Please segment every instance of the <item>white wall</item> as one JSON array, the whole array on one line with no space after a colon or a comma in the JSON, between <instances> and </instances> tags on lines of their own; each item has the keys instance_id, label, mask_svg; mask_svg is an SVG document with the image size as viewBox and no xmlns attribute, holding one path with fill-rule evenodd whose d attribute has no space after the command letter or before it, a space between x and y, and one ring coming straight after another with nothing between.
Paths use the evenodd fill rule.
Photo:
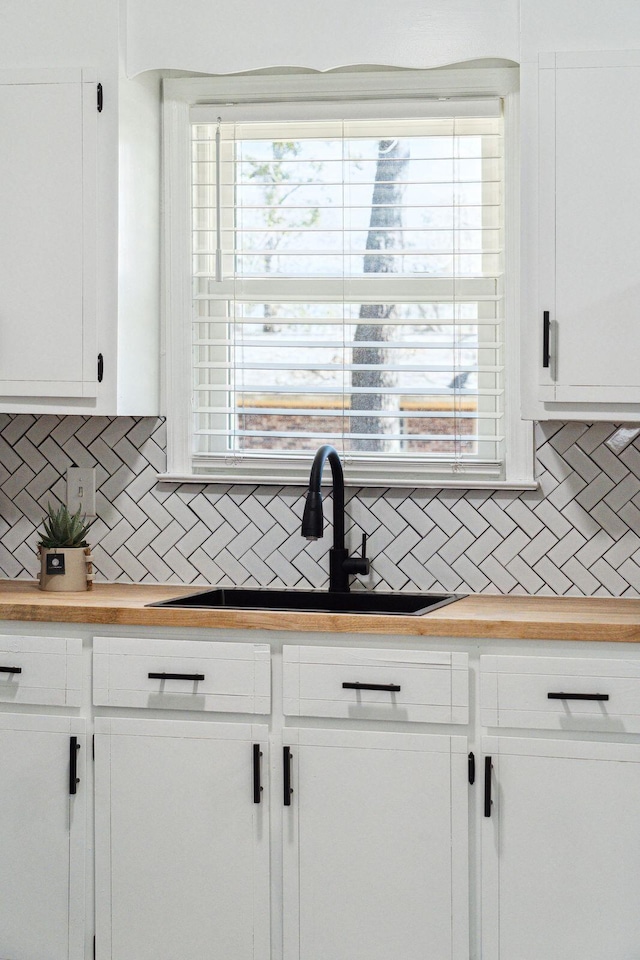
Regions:
<instances>
[{"instance_id":1,"label":"white wall","mask_svg":"<svg viewBox=\"0 0 640 960\"><path fill-rule=\"evenodd\" d=\"M299 66L322 70L354 64L376 64L420 68L483 57L518 58L518 0L333 0L215 0L127 0L127 70L129 77L147 69L165 68L223 74L276 66Z\"/></svg>"},{"instance_id":2,"label":"white wall","mask_svg":"<svg viewBox=\"0 0 640 960\"><path fill-rule=\"evenodd\" d=\"M127 70L129 77L148 69L171 69L223 74L276 66L298 66L324 70L352 64L377 64L418 69L484 57L497 57L520 61L536 58L539 50L631 49L640 47L640 2L636 0L394 0L271 0L216 0L127 0Z\"/></svg>"},{"instance_id":3,"label":"white wall","mask_svg":"<svg viewBox=\"0 0 640 960\"><path fill-rule=\"evenodd\" d=\"M640 3L636 0L520 0L521 16L521 62L537 59L538 51L586 51L612 49L640 49Z\"/></svg>"}]
</instances>

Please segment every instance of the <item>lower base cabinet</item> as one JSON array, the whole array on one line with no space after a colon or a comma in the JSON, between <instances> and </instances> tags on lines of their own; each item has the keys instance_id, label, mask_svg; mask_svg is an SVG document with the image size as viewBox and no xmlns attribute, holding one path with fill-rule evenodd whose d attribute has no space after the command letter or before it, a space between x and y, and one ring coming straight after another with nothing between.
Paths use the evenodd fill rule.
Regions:
<instances>
[{"instance_id":1,"label":"lower base cabinet","mask_svg":"<svg viewBox=\"0 0 640 960\"><path fill-rule=\"evenodd\" d=\"M285 729L283 819L284 851L284 960L371 960L445 958L468 960L468 823L467 742L465 737L349 730Z\"/></svg>"},{"instance_id":2,"label":"lower base cabinet","mask_svg":"<svg viewBox=\"0 0 640 960\"><path fill-rule=\"evenodd\" d=\"M55 637L39 652L32 636L7 636L0 678L0 960L91 960L94 930L96 960L481 960L637 960L640 956L640 720L640 652L630 644L623 650L582 645L563 650L487 642L468 671L465 652L361 646L284 646L284 672L270 684L271 659L277 667L279 647L233 641L224 633L220 643L169 639L127 639L105 651L96 640L96 711L84 706L91 648L64 637L64 683L52 669ZM84 906L94 864L88 834L95 813L95 928ZM94 795L85 725L95 729Z\"/></svg>"},{"instance_id":3,"label":"lower base cabinet","mask_svg":"<svg viewBox=\"0 0 640 960\"><path fill-rule=\"evenodd\" d=\"M267 788L260 790L263 769L268 770L268 727L259 724L98 718L96 722L95 751L96 803L96 960L266 960L270 957L269 840L269 808Z\"/></svg>"},{"instance_id":4,"label":"lower base cabinet","mask_svg":"<svg viewBox=\"0 0 640 960\"><path fill-rule=\"evenodd\" d=\"M85 901L86 755L85 721L73 718L2 713L0 719L0 956L4 960L82 960L85 954L84 905Z\"/></svg>"},{"instance_id":5,"label":"lower base cabinet","mask_svg":"<svg viewBox=\"0 0 640 960\"><path fill-rule=\"evenodd\" d=\"M542 957L569 960L629 960L640 955L640 831L637 824L640 805L640 745L627 743L571 741L508 737L484 738L484 755L490 758L482 842L483 886L483 960L538 960Z\"/></svg>"}]
</instances>

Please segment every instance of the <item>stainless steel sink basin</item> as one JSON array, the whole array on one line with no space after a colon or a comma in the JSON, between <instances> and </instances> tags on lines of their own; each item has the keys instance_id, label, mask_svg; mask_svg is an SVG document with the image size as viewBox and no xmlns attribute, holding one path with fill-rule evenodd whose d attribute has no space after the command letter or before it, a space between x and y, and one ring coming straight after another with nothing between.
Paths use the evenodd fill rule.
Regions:
<instances>
[{"instance_id":1,"label":"stainless steel sink basin","mask_svg":"<svg viewBox=\"0 0 640 960\"><path fill-rule=\"evenodd\" d=\"M168 608L193 609L207 609L224 608L246 610L326 612L330 613L402 615L419 616L460 599L464 595L450 594L430 594L390 593L359 591L344 593L309 590L281 590L265 588L246 589L242 588L217 588L147 605Z\"/></svg>"}]
</instances>

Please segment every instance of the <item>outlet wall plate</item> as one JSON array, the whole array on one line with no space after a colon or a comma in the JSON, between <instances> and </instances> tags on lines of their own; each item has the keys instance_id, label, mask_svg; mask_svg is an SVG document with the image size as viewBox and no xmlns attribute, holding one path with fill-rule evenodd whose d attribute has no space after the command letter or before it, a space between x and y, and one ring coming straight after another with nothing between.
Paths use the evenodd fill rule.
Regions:
<instances>
[{"instance_id":1,"label":"outlet wall plate","mask_svg":"<svg viewBox=\"0 0 640 960\"><path fill-rule=\"evenodd\" d=\"M75 513L79 510L89 518L96 516L96 500L95 491L96 487L95 468L68 467L67 472L67 507L71 513Z\"/></svg>"}]
</instances>

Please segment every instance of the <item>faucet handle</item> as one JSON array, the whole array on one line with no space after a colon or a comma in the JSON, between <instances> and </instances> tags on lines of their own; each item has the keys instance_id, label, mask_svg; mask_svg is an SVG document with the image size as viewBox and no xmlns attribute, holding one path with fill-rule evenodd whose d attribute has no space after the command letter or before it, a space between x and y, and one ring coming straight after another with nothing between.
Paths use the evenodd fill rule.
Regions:
<instances>
[{"instance_id":1,"label":"faucet handle","mask_svg":"<svg viewBox=\"0 0 640 960\"><path fill-rule=\"evenodd\" d=\"M367 535L363 531L362 538L362 552L360 557L355 556L349 557L343 562L343 569L349 574L355 574L368 575L370 571L370 561L366 555L366 547Z\"/></svg>"}]
</instances>

